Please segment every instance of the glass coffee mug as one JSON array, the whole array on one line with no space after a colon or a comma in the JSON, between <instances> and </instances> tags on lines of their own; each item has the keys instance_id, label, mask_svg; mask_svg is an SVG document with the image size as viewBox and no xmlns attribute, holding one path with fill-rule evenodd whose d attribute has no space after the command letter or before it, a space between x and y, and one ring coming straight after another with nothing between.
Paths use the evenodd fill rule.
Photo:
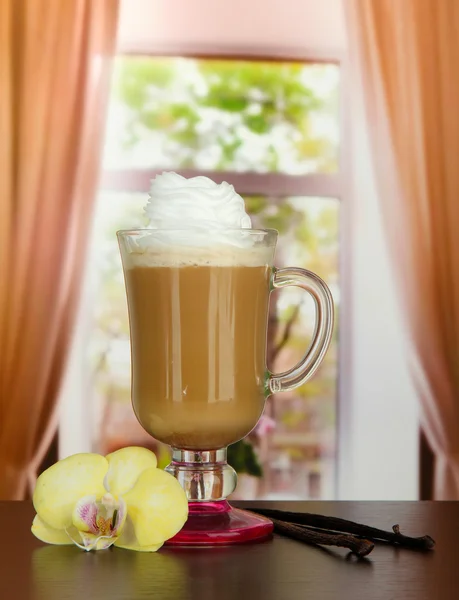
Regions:
<instances>
[{"instance_id":1,"label":"glass coffee mug","mask_svg":"<svg viewBox=\"0 0 459 600\"><path fill-rule=\"evenodd\" d=\"M166 469L179 480L189 500L189 518L184 529L168 543L189 545L226 544L251 540L267 536L272 532L272 523L263 517L230 507L226 499L236 488L237 475L226 462L226 447L246 436L257 425L268 395L297 388L312 376L322 361L330 342L333 326L333 301L328 287L316 274L300 268L274 269L273 264L278 233L274 230L158 230L140 229L118 232L128 300L132 365L132 403L137 418L146 431L172 448L172 462ZM266 369L266 345L270 291L288 286L296 286L308 291L315 301L316 323L309 349L297 365L284 373L272 374Z\"/></svg>"}]
</instances>

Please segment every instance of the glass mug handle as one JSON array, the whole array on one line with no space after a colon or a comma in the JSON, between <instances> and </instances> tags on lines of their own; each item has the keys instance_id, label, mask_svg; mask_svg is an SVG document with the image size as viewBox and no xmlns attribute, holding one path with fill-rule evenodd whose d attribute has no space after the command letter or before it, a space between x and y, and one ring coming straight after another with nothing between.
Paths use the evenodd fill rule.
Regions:
<instances>
[{"instance_id":1,"label":"glass mug handle","mask_svg":"<svg viewBox=\"0 0 459 600\"><path fill-rule=\"evenodd\" d=\"M315 372L322 362L330 343L333 330L334 312L332 295L328 287L322 279L314 273L302 268L289 267L280 269L273 269L271 281L271 290L294 286L301 288L309 293L314 300L316 311L316 319L314 331L310 345L300 362L292 368L279 374L270 373L268 379L268 388L270 394L291 390L298 387L307 381Z\"/></svg>"}]
</instances>

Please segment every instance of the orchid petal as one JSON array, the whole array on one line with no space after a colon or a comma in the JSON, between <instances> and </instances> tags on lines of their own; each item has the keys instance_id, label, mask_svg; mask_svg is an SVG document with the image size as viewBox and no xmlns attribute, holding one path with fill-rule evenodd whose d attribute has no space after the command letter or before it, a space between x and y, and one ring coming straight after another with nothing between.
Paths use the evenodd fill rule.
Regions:
<instances>
[{"instance_id":1,"label":"orchid petal","mask_svg":"<svg viewBox=\"0 0 459 600\"><path fill-rule=\"evenodd\" d=\"M106 493L102 482L108 469L108 462L102 455L86 453L88 454L75 454L56 463L43 472L38 478L33 496L33 503L36 511L43 522L56 529L64 529L70 527L72 523L72 513L75 505L81 497L92 494L98 499Z\"/></svg>"},{"instance_id":2,"label":"orchid petal","mask_svg":"<svg viewBox=\"0 0 459 600\"><path fill-rule=\"evenodd\" d=\"M161 544L179 532L187 520L188 510L188 502L184 491L177 480L167 472L154 468L149 468L142 472L133 488L124 497L128 510L128 514L132 522L138 546L151 546ZM126 540L123 534L129 530L125 527L120 539L120 545L124 544ZM126 543L135 543L130 538Z\"/></svg>"},{"instance_id":3,"label":"orchid petal","mask_svg":"<svg viewBox=\"0 0 459 600\"><path fill-rule=\"evenodd\" d=\"M106 458L109 465L109 469L106 475L104 483L107 490L113 494L118 495L122 495L132 488L139 476L145 469L157 466L157 460L155 454L146 448L138 447L127 447L107 455Z\"/></svg>"},{"instance_id":4,"label":"orchid petal","mask_svg":"<svg viewBox=\"0 0 459 600\"><path fill-rule=\"evenodd\" d=\"M161 543L145 546L140 545L136 535L133 522L130 516L128 515L123 531L120 537L116 540L114 545L119 548L137 551L150 552L155 552L162 547L163 543Z\"/></svg>"},{"instance_id":5,"label":"orchid petal","mask_svg":"<svg viewBox=\"0 0 459 600\"><path fill-rule=\"evenodd\" d=\"M95 550L103 550L107 549L113 545L116 540L116 537L100 536L97 541L97 543L95 547Z\"/></svg>"},{"instance_id":6,"label":"orchid petal","mask_svg":"<svg viewBox=\"0 0 459 600\"><path fill-rule=\"evenodd\" d=\"M40 518L37 513L33 521L31 531L38 539L46 543L58 545L68 545L72 544L72 541L65 530L61 530L50 527L43 521Z\"/></svg>"},{"instance_id":7,"label":"orchid petal","mask_svg":"<svg viewBox=\"0 0 459 600\"><path fill-rule=\"evenodd\" d=\"M71 536L73 543L83 550L87 551L96 550L103 550L108 548L116 542L116 538L112 536L102 535L95 535L91 533L83 532L79 531L80 540L76 537Z\"/></svg>"}]
</instances>

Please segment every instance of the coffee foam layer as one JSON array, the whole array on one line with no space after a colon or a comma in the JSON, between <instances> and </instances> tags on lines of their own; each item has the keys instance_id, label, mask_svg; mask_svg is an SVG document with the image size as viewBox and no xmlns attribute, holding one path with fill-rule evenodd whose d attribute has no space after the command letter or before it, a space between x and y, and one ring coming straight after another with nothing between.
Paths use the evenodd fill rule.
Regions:
<instances>
[{"instance_id":1,"label":"coffee foam layer","mask_svg":"<svg viewBox=\"0 0 459 600\"><path fill-rule=\"evenodd\" d=\"M198 266L241 266L252 267L263 266L272 264L274 249L270 247L246 248L230 247L200 249L195 247L183 247L179 246L160 250L152 248L126 252L124 260L125 268L148 267L175 267Z\"/></svg>"}]
</instances>

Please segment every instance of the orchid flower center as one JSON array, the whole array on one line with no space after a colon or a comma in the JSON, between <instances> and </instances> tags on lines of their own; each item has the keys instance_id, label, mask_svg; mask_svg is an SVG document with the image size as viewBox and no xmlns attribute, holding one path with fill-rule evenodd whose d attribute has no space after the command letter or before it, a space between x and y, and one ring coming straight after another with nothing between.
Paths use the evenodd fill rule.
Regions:
<instances>
[{"instance_id":1,"label":"orchid flower center","mask_svg":"<svg viewBox=\"0 0 459 600\"><path fill-rule=\"evenodd\" d=\"M74 526L67 530L69 537L80 547L86 550L106 548L114 543L118 537L125 520L126 514L126 505L122 498L116 498L111 493L107 493L98 501L95 496L85 496L78 501L75 507L73 515L73 522Z\"/></svg>"}]
</instances>

